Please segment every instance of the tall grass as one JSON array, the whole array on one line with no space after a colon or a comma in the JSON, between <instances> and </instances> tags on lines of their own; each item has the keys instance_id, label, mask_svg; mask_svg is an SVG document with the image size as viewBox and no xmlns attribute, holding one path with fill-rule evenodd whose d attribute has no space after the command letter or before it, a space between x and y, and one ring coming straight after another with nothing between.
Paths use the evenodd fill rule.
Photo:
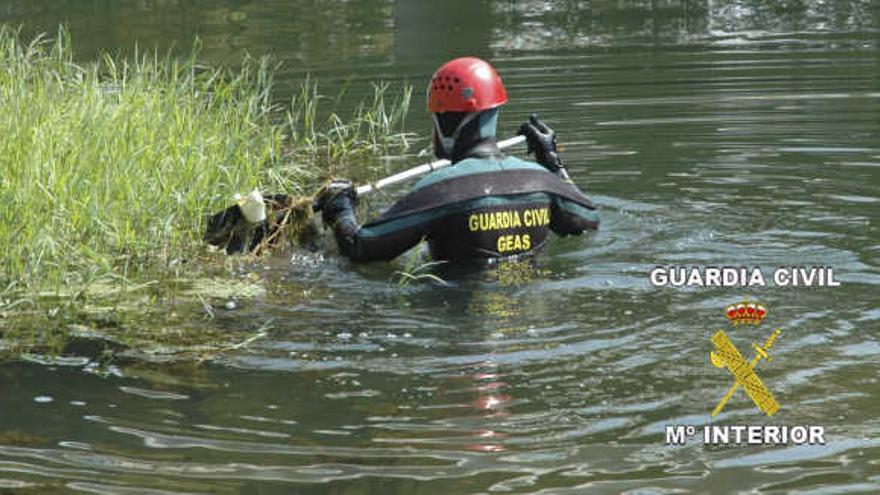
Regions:
<instances>
[{"instance_id":1,"label":"tall grass","mask_svg":"<svg viewBox=\"0 0 880 495\"><path fill-rule=\"evenodd\" d=\"M291 110L288 114L288 124L293 133L293 142L298 143L299 151L305 151L314 160L318 160L324 163L333 163L341 159L381 152L390 145L407 147L407 133L398 132L404 121L410 104L411 88L405 88L400 98L390 104L385 100L389 89L388 83L375 83L372 100L360 103L351 115L344 118L333 112L324 120L319 119L319 103L322 98L317 91L317 87L307 81L302 86L300 92L291 99Z\"/></svg>"},{"instance_id":2,"label":"tall grass","mask_svg":"<svg viewBox=\"0 0 880 495\"><path fill-rule=\"evenodd\" d=\"M409 90L393 102L386 102L387 86L378 85L375 100L366 102L348 118L333 113L319 120L317 88L308 82L288 107L273 103L272 88L274 67L265 59L246 58L236 70L206 67L198 61L198 43L187 57L138 52L124 58L105 55L89 63L76 62L68 34L60 29L56 37L23 41L16 30L0 26L0 311L37 293L74 291L96 279L128 281L175 266L199 252L205 215L228 206L232 193L257 187L270 192L296 192L308 189L353 154L377 154L405 143L400 132L409 98Z\"/></svg>"},{"instance_id":3,"label":"tall grass","mask_svg":"<svg viewBox=\"0 0 880 495\"><path fill-rule=\"evenodd\" d=\"M282 130L271 123L270 76L266 63L247 60L237 75L200 67L194 56L181 61L150 55L137 55L128 63L105 56L98 62L82 66L73 61L70 39L64 33L52 42L41 39L25 44L9 28L0 30L0 149L0 170L4 170L0 193L0 252L3 281L33 289L45 284L81 283L82 267L100 267L111 273L119 261L169 260L197 238L203 214L233 192L257 186L261 173L279 157Z\"/></svg>"}]
</instances>

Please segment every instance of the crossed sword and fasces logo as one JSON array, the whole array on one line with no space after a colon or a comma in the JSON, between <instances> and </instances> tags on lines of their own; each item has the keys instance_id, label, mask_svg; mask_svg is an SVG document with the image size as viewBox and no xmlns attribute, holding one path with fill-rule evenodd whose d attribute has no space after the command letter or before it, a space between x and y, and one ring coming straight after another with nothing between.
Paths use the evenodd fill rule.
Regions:
<instances>
[{"instance_id":1,"label":"crossed sword and fasces logo","mask_svg":"<svg viewBox=\"0 0 880 495\"><path fill-rule=\"evenodd\" d=\"M717 330L711 338L715 350L710 353L711 363L718 368L726 367L734 377L735 381L710 415L714 417L718 415L730 399L741 386L759 409L768 416L772 416L781 407L770 391L755 372L755 368L762 358L769 362L773 360L767 351L773 346L776 339L781 333L781 329L776 329L767 339L763 346L752 343L757 355L750 362L746 360L723 330ZM763 317L763 312L760 317L754 324L758 324Z\"/></svg>"}]
</instances>

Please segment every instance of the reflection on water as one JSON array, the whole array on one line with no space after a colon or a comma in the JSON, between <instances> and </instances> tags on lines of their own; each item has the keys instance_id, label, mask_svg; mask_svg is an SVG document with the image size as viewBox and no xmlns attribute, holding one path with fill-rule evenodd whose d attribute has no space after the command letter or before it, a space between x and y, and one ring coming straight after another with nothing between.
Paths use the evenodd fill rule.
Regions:
<instances>
[{"instance_id":1,"label":"reflection on water","mask_svg":"<svg viewBox=\"0 0 880 495\"><path fill-rule=\"evenodd\" d=\"M880 281L880 238L876 224L880 169L877 50L878 12L873 2L714 2L570 1L420 3L377 1L326 4L303 2L4 2L0 18L39 32L65 19L86 51L140 42L187 45L195 33L203 36L208 59L233 62L243 51L274 54L287 62L279 97L309 69L331 87L349 80L352 99L377 77L420 83L449 56L470 52L493 58L509 89L511 101L502 114L502 131L510 134L527 114L536 110L557 129L575 179L602 208L603 229L588 238L554 239L536 260L477 271L440 267L446 285L414 284L400 290L390 281L396 265L355 266L329 253L320 258L301 253L267 262L266 292L217 318L216 332L235 325L253 329L273 318L269 335L211 365L113 362L113 373L97 374L82 359L53 364L19 363L0 366L0 487L91 492L289 493L292 486L305 492L462 493L498 491L566 493L788 491L815 493L877 492L880 486L878 310L874 294ZM708 361L709 335L725 324L723 308L747 296L768 306L767 325L784 331L760 373L783 407L770 421L757 413L744 394L735 395L718 418L724 424L824 424L829 445L813 447L705 449L695 444L671 449L663 444L666 424L705 424L730 379ZM646 274L657 264L777 266L832 265L839 289L774 288L685 290L652 288ZM739 329L729 333L742 349L767 333ZM409 123L422 133L428 126L423 109L416 105Z\"/></svg>"}]
</instances>

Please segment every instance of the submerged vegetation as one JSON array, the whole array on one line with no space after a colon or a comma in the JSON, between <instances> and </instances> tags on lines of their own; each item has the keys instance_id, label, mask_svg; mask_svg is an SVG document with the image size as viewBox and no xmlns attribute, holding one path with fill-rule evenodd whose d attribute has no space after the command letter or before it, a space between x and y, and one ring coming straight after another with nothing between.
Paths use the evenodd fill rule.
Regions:
<instances>
[{"instance_id":1,"label":"submerged vegetation","mask_svg":"<svg viewBox=\"0 0 880 495\"><path fill-rule=\"evenodd\" d=\"M431 272L431 270L446 263L446 261L421 261L421 244L410 250L410 253L401 269L394 272L392 276L398 289L402 289L414 282L425 281L429 281L443 286L447 282L437 275Z\"/></svg>"},{"instance_id":2,"label":"submerged vegetation","mask_svg":"<svg viewBox=\"0 0 880 495\"><path fill-rule=\"evenodd\" d=\"M374 97L348 116L320 110L317 86L307 81L288 105L277 104L272 93L273 64L267 59L244 59L237 69L211 68L199 62L198 43L186 57L137 52L125 57L106 54L88 64L76 61L68 33L61 29L56 37L24 41L17 30L1 27L0 32L0 214L0 325L4 347L22 352L43 346L60 347L73 328L120 325L123 301L138 300L141 314L159 301L176 299L189 288L201 304L205 291L196 280L222 276L229 261L208 251L200 240L206 216L229 205L232 193L254 189L301 194L311 192L331 174L342 172L353 156L365 161L408 144L402 127L410 95L408 88L392 99L387 85L376 85ZM152 335L141 327L139 341L165 343L166 327ZM173 334L189 339L179 327Z\"/></svg>"}]
</instances>

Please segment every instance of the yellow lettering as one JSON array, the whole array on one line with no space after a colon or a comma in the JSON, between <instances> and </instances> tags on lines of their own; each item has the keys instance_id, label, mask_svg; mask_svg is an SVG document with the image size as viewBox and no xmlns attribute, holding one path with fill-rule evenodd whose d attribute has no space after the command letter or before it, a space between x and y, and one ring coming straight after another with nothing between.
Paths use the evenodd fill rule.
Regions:
<instances>
[{"instance_id":1,"label":"yellow lettering","mask_svg":"<svg viewBox=\"0 0 880 495\"><path fill-rule=\"evenodd\" d=\"M542 221L541 225L549 225L550 222L549 209L546 207L539 209L541 216L540 214Z\"/></svg>"},{"instance_id":2,"label":"yellow lettering","mask_svg":"<svg viewBox=\"0 0 880 495\"><path fill-rule=\"evenodd\" d=\"M519 252L531 250L531 240L529 234L525 234L521 235L503 235L498 237L497 242L497 251L500 253L505 253L513 251Z\"/></svg>"},{"instance_id":3,"label":"yellow lettering","mask_svg":"<svg viewBox=\"0 0 880 495\"><path fill-rule=\"evenodd\" d=\"M549 214L549 209L545 207L538 209L530 209L525 211L523 215L526 227L534 227L547 225L550 223Z\"/></svg>"},{"instance_id":4,"label":"yellow lettering","mask_svg":"<svg viewBox=\"0 0 880 495\"><path fill-rule=\"evenodd\" d=\"M523 217L520 216L520 212L516 210L507 210L505 211L487 212L471 214L467 219L468 229L472 232L519 228L523 226L523 219L524 217L526 226L532 226L539 225L541 221L536 218L536 210L528 210L523 213Z\"/></svg>"}]
</instances>

